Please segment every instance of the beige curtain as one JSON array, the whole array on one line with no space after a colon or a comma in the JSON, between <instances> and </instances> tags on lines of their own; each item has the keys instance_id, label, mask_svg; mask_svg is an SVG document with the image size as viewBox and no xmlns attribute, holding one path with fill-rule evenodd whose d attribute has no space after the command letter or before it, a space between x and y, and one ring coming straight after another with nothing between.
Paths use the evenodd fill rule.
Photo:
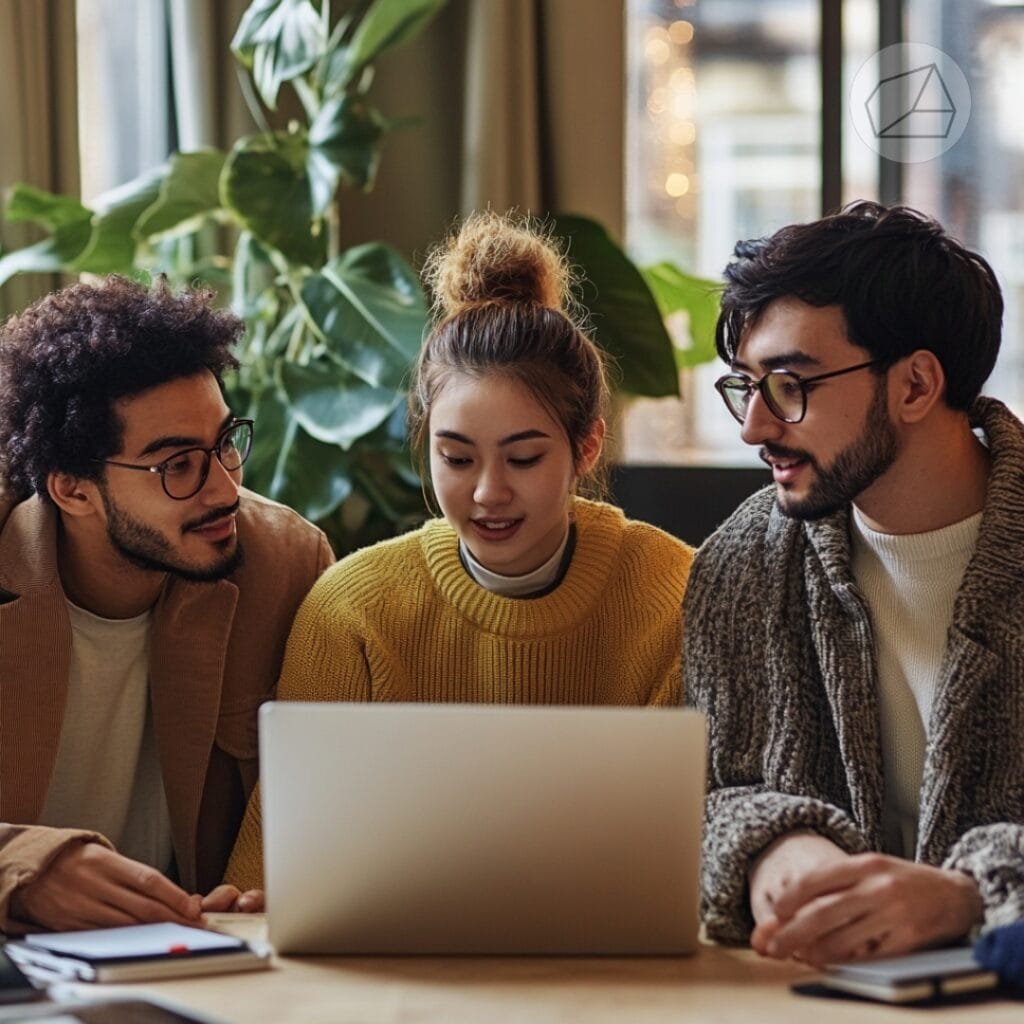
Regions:
<instances>
[{"instance_id":1,"label":"beige curtain","mask_svg":"<svg viewBox=\"0 0 1024 1024\"><path fill-rule=\"evenodd\" d=\"M373 98L387 116L418 115L421 123L386 139L378 182L371 195L342 195L342 221L345 244L382 238L415 257L442 234L457 215L488 206L501 211L514 206L537 213L576 212L598 219L621 241L623 227L625 72L623 0L452 0L416 42L384 58L378 66Z\"/></svg>"},{"instance_id":2,"label":"beige curtain","mask_svg":"<svg viewBox=\"0 0 1024 1024\"><path fill-rule=\"evenodd\" d=\"M20 180L45 190L76 195L79 191L75 30L75 0L0 0L0 66L3 70L0 103L0 184L4 191ZM0 291L0 316L20 309L58 284L57 278L46 275L23 275L11 280ZM4 223L0 229L5 246L22 247L41 236L29 225Z\"/></svg>"},{"instance_id":3,"label":"beige curtain","mask_svg":"<svg viewBox=\"0 0 1024 1024\"><path fill-rule=\"evenodd\" d=\"M472 4L469 11L461 205L463 212L488 206L501 210L515 205L538 213L575 212L599 219L619 238L623 227L623 142L625 97L624 13L622 0L488 0Z\"/></svg>"}]
</instances>

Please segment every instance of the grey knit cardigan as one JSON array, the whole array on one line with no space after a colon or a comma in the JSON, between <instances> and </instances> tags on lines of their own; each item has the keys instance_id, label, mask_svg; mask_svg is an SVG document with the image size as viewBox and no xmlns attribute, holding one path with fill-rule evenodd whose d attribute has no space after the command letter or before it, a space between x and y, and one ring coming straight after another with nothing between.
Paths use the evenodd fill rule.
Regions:
<instances>
[{"instance_id":1,"label":"grey knit cardigan","mask_svg":"<svg viewBox=\"0 0 1024 1024\"><path fill-rule=\"evenodd\" d=\"M709 935L722 942L745 943L752 927L747 876L752 861L773 839L798 828L818 832L851 853L882 849L883 785L874 645L867 607L850 572L849 509L815 522L801 522L782 515L770 487L753 496L707 541L694 562L685 599L684 688L686 702L707 713L709 734L708 787L702 869L702 912ZM986 928L1024 916L1024 425L996 400L980 398L971 411L972 424L982 429L993 461L977 546L959 588L927 734L916 860L969 872L982 890Z\"/></svg>"}]
</instances>

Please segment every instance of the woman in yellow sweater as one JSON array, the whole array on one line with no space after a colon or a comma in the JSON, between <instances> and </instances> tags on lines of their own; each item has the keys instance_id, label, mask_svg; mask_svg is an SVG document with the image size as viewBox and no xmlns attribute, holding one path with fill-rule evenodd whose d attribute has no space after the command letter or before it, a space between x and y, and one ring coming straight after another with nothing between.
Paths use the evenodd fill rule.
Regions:
<instances>
[{"instance_id":1,"label":"woman in yellow sweater","mask_svg":"<svg viewBox=\"0 0 1024 1024\"><path fill-rule=\"evenodd\" d=\"M410 394L410 432L443 515L416 531L352 554L322 575L297 614L288 644L277 696L287 700L612 704L616 705L677 704L680 688L681 604L692 557L691 548L652 526L627 520L616 507L574 496L579 485L594 473L603 445L608 387L600 352L565 310L569 274L558 250L529 226L490 213L473 216L430 258L425 275L436 296L438 320L422 349ZM262 846L258 792L249 806L228 870L227 881L243 890L262 887ZM247 893L238 907L255 909L263 894Z\"/></svg>"}]
</instances>

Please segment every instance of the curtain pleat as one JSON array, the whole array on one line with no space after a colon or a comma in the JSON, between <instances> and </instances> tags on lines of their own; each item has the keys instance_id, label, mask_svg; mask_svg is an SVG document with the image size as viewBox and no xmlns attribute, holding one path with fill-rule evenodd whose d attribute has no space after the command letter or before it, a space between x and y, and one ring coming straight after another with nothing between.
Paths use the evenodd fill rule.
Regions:
<instances>
[{"instance_id":1,"label":"curtain pleat","mask_svg":"<svg viewBox=\"0 0 1024 1024\"><path fill-rule=\"evenodd\" d=\"M42 190L79 195L78 136L74 0L0 0L0 68L3 72L0 100L0 184L4 192L16 182L26 182ZM0 288L0 317L17 311L61 282L57 275L19 275ZM42 237L33 226L19 223L3 223L0 227L4 244L15 249Z\"/></svg>"}]
</instances>

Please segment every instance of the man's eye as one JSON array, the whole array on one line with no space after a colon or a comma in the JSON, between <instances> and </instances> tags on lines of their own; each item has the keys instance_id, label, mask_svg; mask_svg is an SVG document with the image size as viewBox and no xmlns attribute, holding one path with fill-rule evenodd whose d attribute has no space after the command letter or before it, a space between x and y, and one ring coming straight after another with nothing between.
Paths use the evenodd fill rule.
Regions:
<instances>
[{"instance_id":1,"label":"man's eye","mask_svg":"<svg viewBox=\"0 0 1024 1024\"><path fill-rule=\"evenodd\" d=\"M165 474L173 476L186 474L192 469L192 456L189 454L183 454L169 459L163 464Z\"/></svg>"}]
</instances>

